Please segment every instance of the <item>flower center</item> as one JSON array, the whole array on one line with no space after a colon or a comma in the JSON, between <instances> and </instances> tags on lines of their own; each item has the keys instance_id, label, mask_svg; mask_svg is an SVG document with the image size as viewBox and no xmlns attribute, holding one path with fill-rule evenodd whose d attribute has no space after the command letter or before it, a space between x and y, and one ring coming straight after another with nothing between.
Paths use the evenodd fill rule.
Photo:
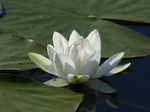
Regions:
<instances>
[{"instance_id":1,"label":"flower center","mask_svg":"<svg viewBox=\"0 0 150 112\"><path fill-rule=\"evenodd\" d=\"M75 83L79 83L80 81L80 77L79 76L75 76L74 75L73 80Z\"/></svg>"}]
</instances>

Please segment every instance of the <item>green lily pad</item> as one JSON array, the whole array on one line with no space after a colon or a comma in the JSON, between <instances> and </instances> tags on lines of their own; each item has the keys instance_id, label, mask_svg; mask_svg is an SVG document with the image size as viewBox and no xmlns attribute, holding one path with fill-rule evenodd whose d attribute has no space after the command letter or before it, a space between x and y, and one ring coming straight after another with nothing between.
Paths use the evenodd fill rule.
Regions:
<instances>
[{"instance_id":1,"label":"green lily pad","mask_svg":"<svg viewBox=\"0 0 150 112\"><path fill-rule=\"evenodd\" d=\"M47 54L46 47L35 41L30 39L25 39L25 38L14 35L7 33L0 33L0 56L1 54L0 61L0 70L26 70L36 68L38 67L29 59L28 54L30 52L34 52L41 53L43 55L47 56Z\"/></svg>"},{"instance_id":2,"label":"green lily pad","mask_svg":"<svg viewBox=\"0 0 150 112\"><path fill-rule=\"evenodd\" d=\"M0 16L2 13L2 6L0 2Z\"/></svg>"},{"instance_id":3,"label":"green lily pad","mask_svg":"<svg viewBox=\"0 0 150 112\"><path fill-rule=\"evenodd\" d=\"M55 0L47 0L43 1L39 0L32 0L28 1L22 0L0 0L6 10L6 16L0 20L0 28L8 32L8 31L18 35L29 39L33 39L39 42L44 45L52 44L52 35L54 31L58 31L68 38L72 30L77 30L83 37L87 36L90 31L94 29L98 29L101 35L102 41L102 57L109 57L114 54L118 52L125 52L125 57L138 57L150 54L150 40L141 35L140 34L129 29L108 21L109 19L124 20L129 21L150 23L150 1L148 0L138 1L134 0L132 1L128 0L124 1L108 0L107 1L103 0L97 0L91 1L91 0L81 1L73 0L75 1L65 0L67 1Z\"/></svg>"},{"instance_id":4,"label":"green lily pad","mask_svg":"<svg viewBox=\"0 0 150 112\"><path fill-rule=\"evenodd\" d=\"M82 100L82 97L83 95L73 92L64 88L57 88L45 85L27 78L19 76L17 76L9 74L0 74L0 88L1 92L0 97L0 110L3 112L62 112L60 111L69 112L75 112L79 104Z\"/></svg>"}]
</instances>

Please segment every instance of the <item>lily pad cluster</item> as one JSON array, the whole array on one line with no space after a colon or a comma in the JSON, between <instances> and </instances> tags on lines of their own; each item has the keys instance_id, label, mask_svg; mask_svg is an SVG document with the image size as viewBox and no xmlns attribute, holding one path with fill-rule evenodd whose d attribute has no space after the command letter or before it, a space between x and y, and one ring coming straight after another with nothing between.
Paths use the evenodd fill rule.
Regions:
<instances>
[{"instance_id":1,"label":"lily pad cluster","mask_svg":"<svg viewBox=\"0 0 150 112\"><path fill-rule=\"evenodd\" d=\"M48 57L46 47L48 44L52 44L52 36L53 32L57 31L69 38L69 33L75 29L84 37L87 37L87 34L95 29L96 29L100 32L102 45L101 56L103 58L107 58L115 54L120 52L124 52L125 54L124 58L129 58L145 56L150 54L150 40L137 32L120 25L113 21L124 21L140 23L150 23L150 0L128 0L124 1L108 0L85 0L87 1L79 0L73 0L75 1L67 0L64 1L60 0L27 0L1 0L0 9L0 56L0 70L4 72L0 74L0 86L2 93L0 96L1 99L0 104L1 104L0 109L5 112L22 111L28 112L33 111L41 112L42 111L47 112L51 111L58 112L61 106L65 107L64 111L75 111L78 105L82 98L82 95L78 94L62 88L57 89L23 77L12 75L11 70L24 71L33 69L38 67L29 59L27 54L31 52L41 54L45 57ZM100 91L96 88L104 88L108 87L110 91L101 89L101 91L109 93L114 91L111 86L100 80L96 79L95 83L92 81L87 84L89 87L94 88L95 87L95 90ZM115 71L121 71L129 66L128 64L123 68L122 66L118 66L110 71L109 75L119 73ZM64 80L61 78L55 77L51 80L54 85L64 84ZM66 99L70 102L60 102L60 100L65 101L62 99ZM79 81L80 77L75 77L76 81ZM69 108L64 106L70 104ZM10 72L5 74L5 71ZM98 85L97 87L92 85ZM106 87L102 87L103 84ZM7 93L13 93L10 95Z\"/></svg>"},{"instance_id":2,"label":"lily pad cluster","mask_svg":"<svg viewBox=\"0 0 150 112\"><path fill-rule=\"evenodd\" d=\"M90 0L86 1L86 6L83 1L74 1L66 0L68 1L52 0L47 1L35 0L26 1L24 0L14 0L16 1L7 0L9 1L1 0L1 10L0 27L1 33L6 33L6 34L10 33L14 35L22 37L26 39L31 39L38 42L39 46L42 46L46 48L47 44L52 44L52 35L54 31L58 31L67 37L69 37L70 32L75 29L86 38L88 32L90 32L97 28L101 35L102 47L102 58L107 58L119 52L125 52L125 58L138 57L148 55L150 54L150 40L139 33L117 24L111 21L114 20L121 20L135 22L145 23L149 23L150 19L149 12L150 12L149 5L149 0L139 1L132 1L128 0L123 2L112 0L105 1L101 0L91 1ZM25 59L31 62L30 68L36 67L29 59L22 49L16 51L23 55ZM14 38L14 45L20 42ZM9 43L2 46L6 48ZM28 48L28 52L31 52L31 48ZM20 59L24 65L26 62ZM40 48L38 52L42 52ZM5 52L9 55L11 53ZM11 48L12 52L15 51ZM15 69L20 69L19 67ZM29 68L24 69L30 69Z\"/></svg>"}]
</instances>

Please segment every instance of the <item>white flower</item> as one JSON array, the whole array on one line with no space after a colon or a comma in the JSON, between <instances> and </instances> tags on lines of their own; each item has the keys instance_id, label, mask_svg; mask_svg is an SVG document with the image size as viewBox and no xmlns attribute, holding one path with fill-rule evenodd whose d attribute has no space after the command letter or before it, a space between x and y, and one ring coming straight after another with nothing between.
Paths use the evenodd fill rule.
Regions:
<instances>
[{"instance_id":1,"label":"white flower","mask_svg":"<svg viewBox=\"0 0 150 112\"><path fill-rule=\"evenodd\" d=\"M91 81L88 80L93 79L99 78L103 76L109 76L117 73L120 72L125 69L130 65L130 63L120 66L115 66L120 62L124 55L124 53L122 52L114 55L107 60L100 66L99 67L101 55L101 42L99 33L97 30L93 30L85 39L81 36L74 30L72 32L68 41L64 36L57 32L54 32L53 37L53 42L54 48L51 44L47 46L47 51L50 59L47 58L39 54L33 53L29 53L29 56L34 63L40 68L45 71L51 74L57 75L57 79L56 77L47 82L45 82L50 84L51 85L60 86L64 86L70 83L76 84L80 83L84 83L89 86L91 86Z\"/></svg>"}]
</instances>

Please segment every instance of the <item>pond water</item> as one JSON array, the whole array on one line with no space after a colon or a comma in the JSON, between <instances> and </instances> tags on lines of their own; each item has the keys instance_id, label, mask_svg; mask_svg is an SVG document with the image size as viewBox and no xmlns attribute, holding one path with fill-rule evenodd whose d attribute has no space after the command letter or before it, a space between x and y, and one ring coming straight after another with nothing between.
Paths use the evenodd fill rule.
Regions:
<instances>
[{"instance_id":1,"label":"pond water","mask_svg":"<svg viewBox=\"0 0 150 112\"><path fill-rule=\"evenodd\" d=\"M96 112L132 112L130 111L139 112L149 112L150 110L150 102L149 104L150 99L149 94L150 96L150 88L149 90L150 82L150 56L145 56L145 57L129 59L125 59L120 62L122 63L126 63L130 62L132 63L129 69L129 73L123 74L118 74L111 77L105 77L105 78L112 86L112 87L116 89L117 93L116 97L117 97L119 107L116 109L113 108L108 105L103 99L103 102L99 96L97 99L97 104L96 102L97 107ZM142 25L134 26L127 25L124 27L127 27L136 31L149 38L150 38L150 26L146 25Z\"/></svg>"},{"instance_id":2,"label":"pond water","mask_svg":"<svg viewBox=\"0 0 150 112\"><path fill-rule=\"evenodd\" d=\"M150 102L149 104L150 98L150 88L149 90L150 82L150 56L145 56L145 57L126 59L121 60L121 64L123 64L131 62L131 64L130 68L123 72L110 77L104 77L103 79L107 82L116 90L116 94L108 94L98 93L88 88L83 85L77 86L73 85L67 86L67 88L77 92L84 93L85 95L83 99L83 101L80 105L77 111L78 112L133 112L150 112ZM137 26L124 25L124 26L134 30L149 38L150 38L150 26L148 25L135 25ZM32 79L42 82L43 82L53 77L51 76L53 75L48 75L43 72L43 77L35 78ZM28 73L28 71L21 73L21 75L25 75L25 77ZM102 59L102 62L106 60L107 59ZM38 72L41 74L42 71Z\"/></svg>"},{"instance_id":3,"label":"pond water","mask_svg":"<svg viewBox=\"0 0 150 112\"><path fill-rule=\"evenodd\" d=\"M104 77L105 81L106 81L116 90L116 94L109 94L111 95L100 93L101 94L97 93L96 95L95 108L94 107L92 100L91 101L92 97L94 100L94 95L89 93L85 99L84 98L85 102L89 102L89 104L93 105L93 108L88 109L90 110L91 111L77 111L80 112L133 112L150 112L150 102L149 104L150 99L149 94L150 96L150 88L149 90L150 82L150 68L149 70L150 64L150 56L146 56L146 57L130 59L125 59L120 62L123 64L129 62L133 63L132 64L129 69L128 73L123 73L117 74L113 76L109 77ZM89 105L83 105L86 107ZM91 100L90 98L86 98L89 97L91 97ZM88 90L91 91L93 90ZM94 109L92 110L89 109Z\"/></svg>"},{"instance_id":4,"label":"pond water","mask_svg":"<svg viewBox=\"0 0 150 112\"><path fill-rule=\"evenodd\" d=\"M117 93L116 98L117 96L118 104L118 108L113 108L106 103L99 95L97 98L96 107L96 112L138 112L150 112L150 102L149 104L150 98L150 88L149 90L150 82L150 56L145 56L145 57L129 59L124 59L120 62L122 63L126 63L131 62L131 65L129 69L129 73L123 73L119 74L109 77L105 77L105 81L106 79L112 86L112 87L116 89ZM150 26L146 25L140 25L134 26L126 25L125 27L131 28L132 29L136 31L149 38L150 38Z\"/></svg>"},{"instance_id":5,"label":"pond water","mask_svg":"<svg viewBox=\"0 0 150 112\"><path fill-rule=\"evenodd\" d=\"M106 102L102 101L100 97L97 98L98 102L97 103L97 112L132 112L130 111L139 112L149 112L150 110L150 102L149 104L150 99L149 94L150 96L150 91L149 87L150 83L150 68L149 70L150 64L149 65L150 60L150 56L147 56L147 57L132 59L126 59L121 62L122 63L124 63L131 62L132 64L129 70L129 73L123 74L118 74L111 77L105 77L105 78L112 86L112 87L116 89L117 93L116 97L117 97L119 108L117 109L115 109L109 106Z\"/></svg>"}]
</instances>

